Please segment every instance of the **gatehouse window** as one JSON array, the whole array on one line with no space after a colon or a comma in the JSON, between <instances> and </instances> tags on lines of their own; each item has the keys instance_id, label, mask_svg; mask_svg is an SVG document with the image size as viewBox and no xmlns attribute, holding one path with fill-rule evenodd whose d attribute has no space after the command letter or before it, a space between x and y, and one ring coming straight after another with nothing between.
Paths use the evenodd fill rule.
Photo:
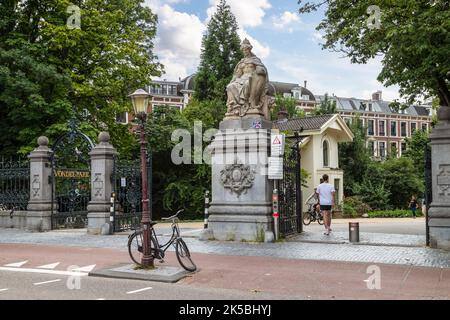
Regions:
<instances>
[{"instance_id":1,"label":"gatehouse window","mask_svg":"<svg viewBox=\"0 0 450 320\"><path fill-rule=\"evenodd\" d=\"M328 167L329 165L329 147L328 142L326 139L323 143L323 165L324 167Z\"/></svg>"}]
</instances>

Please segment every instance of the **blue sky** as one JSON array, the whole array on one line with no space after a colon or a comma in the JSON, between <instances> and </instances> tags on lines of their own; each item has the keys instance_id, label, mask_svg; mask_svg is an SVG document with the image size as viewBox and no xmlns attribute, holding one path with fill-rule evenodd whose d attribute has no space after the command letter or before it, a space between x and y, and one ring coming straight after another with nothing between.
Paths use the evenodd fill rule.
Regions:
<instances>
[{"instance_id":1,"label":"blue sky","mask_svg":"<svg viewBox=\"0 0 450 320\"><path fill-rule=\"evenodd\" d=\"M261 58L268 68L270 80L296 83L302 85L307 81L307 87L315 94L333 93L339 96L363 98L370 98L372 92L383 90L383 99L390 100L399 98L398 87L385 88L376 78L381 69L381 57L364 65L353 65L341 54L322 50L320 46L321 35L314 29L323 17L323 12L299 15L297 0L228 0L231 9L236 16L240 29L239 31L241 38L247 37L253 44L255 54ZM166 74L161 77L168 80L178 80L196 71L198 66L201 46L201 39L210 16L212 15L219 0L145 0L146 4L159 16L158 33L155 50L160 60L165 66Z\"/></svg>"}]
</instances>

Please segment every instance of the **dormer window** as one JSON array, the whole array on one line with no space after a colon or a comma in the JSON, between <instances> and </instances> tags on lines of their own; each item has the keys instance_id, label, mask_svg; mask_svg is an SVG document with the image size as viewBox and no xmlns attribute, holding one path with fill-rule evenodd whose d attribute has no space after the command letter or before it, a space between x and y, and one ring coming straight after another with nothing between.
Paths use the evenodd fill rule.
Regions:
<instances>
[{"instance_id":1,"label":"dormer window","mask_svg":"<svg viewBox=\"0 0 450 320\"><path fill-rule=\"evenodd\" d=\"M300 95L299 92L294 92L294 95L295 99L300 99Z\"/></svg>"},{"instance_id":2,"label":"dormer window","mask_svg":"<svg viewBox=\"0 0 450 320\"><path fill-rule=\"evenodd\" d=\"M305 100L309 100L310 98L310 96L308 95L302 95L302 99Z\"/></svg>"},{"instance_id":3,"label":"dormer window","mask_svg":"<svg viewBox=\"0 0 450 320\"><path fill-rule=\"evenodd\" d=\"M292 94L290 93L285 93L284 92L283 97L288 98L292 97Z\"/></svg>"},{"instance_id":4,"label":"dormer window","mask_svg":"<svg viewBox=\"0 0 450 320\"><path fill-rule=\"evenodd\" d=\"M366 107L364 103L362 102L360 102L360 104L359 109L363 111L367 110L366 109Z\"/></svg>"}]
</instances>

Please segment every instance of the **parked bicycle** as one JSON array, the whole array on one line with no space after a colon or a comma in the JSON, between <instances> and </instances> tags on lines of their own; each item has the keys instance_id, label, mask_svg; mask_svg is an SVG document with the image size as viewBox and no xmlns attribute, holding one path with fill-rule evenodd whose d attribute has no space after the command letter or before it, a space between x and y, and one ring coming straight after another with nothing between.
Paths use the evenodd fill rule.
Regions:
<instances>
[{"instance_id":1,"label":"parked bicycle","mask_svg":"<svg viewBox=\"0 0 450 320\"><path fill-rule=\"evenodd\" d=\"M303 220L303 224L305 225L309 225L312 221L313 222L317 221L319 225L323 225L324 224L322 212L321 213L320 209L316 209L315 204L310 203L309 206L308 210L305 214L304 212Z\"/></svg>"},{"instance_id":2,"label":"parked bicycle","mask_svg":"<svg viewBox=\"0 0 450 320\"><path fill-rule=\"evenodd\" d=\"M186 244L180 235L180 230L178 224L178 215L185 210L180 210L174 215L167 218L162 218L162 220L167 221L172 220L172 234L168 242L162 245L159 242L155 230L153 226L157 224L156 222L152 222L150 231L152 235L151 254L153 258L164 262L165 252L172 245L174 246L176 255L179 263L185 270L194 272L197 268L191 257L190 252ZM143 254L143 231L139 229L129 236L128 245L128 249L130 257L136 264L141 265L141 261Z\"/></svg>"}]
</instances>

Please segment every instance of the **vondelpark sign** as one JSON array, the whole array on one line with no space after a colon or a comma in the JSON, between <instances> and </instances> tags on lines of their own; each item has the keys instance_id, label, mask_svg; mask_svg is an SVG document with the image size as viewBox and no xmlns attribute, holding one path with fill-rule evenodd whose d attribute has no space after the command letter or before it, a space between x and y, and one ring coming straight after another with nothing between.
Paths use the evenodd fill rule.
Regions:
<instances>
[{"instance_id":1,"label":"vondelpark sign","mask_svg":"<svg viewBox=\"0 0 450 320\"><path fill-rule=\"evenodd\" d=\"M79 178L77 179L89 178L90 176L90 172L88 171L83 171L63 170L55 170L54 176L56 177L63 178Z\"/></svg>"}]
</instances>

